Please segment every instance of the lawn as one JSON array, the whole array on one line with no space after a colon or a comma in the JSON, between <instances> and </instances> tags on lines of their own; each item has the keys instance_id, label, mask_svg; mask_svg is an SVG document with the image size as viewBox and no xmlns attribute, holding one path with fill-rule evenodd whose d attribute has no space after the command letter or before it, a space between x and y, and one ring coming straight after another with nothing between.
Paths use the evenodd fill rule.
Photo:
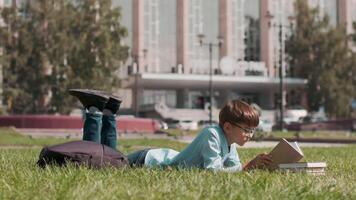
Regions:
<instances>
[{"instance_id":1,"label":"lawn","mask_svg":"<svg viewBox=\"0 0 356 200\"><path fill-rule=\"evenodd\" d=\"M299 131L301 132L293 131L284 132L278 131L273 131L275 132L267 133L261 133L259 134L264 134L264 137L269 137L280 138L284 137L293 138L297 137L302 138L312 138L331 139L356 139L356 132L342 131Z\"/></svg>"},{"instance_id":2,"label":"lawn","mask_svg":"<svg viewBox=\"0 0 356 200\"><path fill-rule=\"evenodd\" d=\"M16 149L0 148L0 199L144 199L263 199L356 199L356 157L354 156L356 149L355 145L333 148L303 148L307 161L327 161L328 169L325 176L314 176L306 174L288 174L256 170L248 173L244 172L231 174L227 173L216 173L199 170L168 170L139 168L141 169L113 169L93 170L85 168L65 167L67 168L52 167L42 170L35 165L41 146L49 142L62 142L66 140L49 138L39 140L21 136L1 130L0 135L1 144L4 145L3 135L7 135L9 145L22 146L25 142L26 146L36 145L32 148ZM185 144L168 140L124 140L120 141L120 149L126 153L147 146L154 147L158 146L174 148L178 150L184 148ZM262 151L267 151L271 149L238 149L241 159L245 161ZM16 136L16 143L11 142L12 135Z\"/></svg>"},{"instance_id":3,"label":"lawn","mask_svg":"<svg viewBox=\"0 0 356 200\"><path fill-rule=\"evenodd\" d=\"M298 138L309 139L313 138L330 139L356 139L356 132L344 131L287 131L283 132L281 131L263 132L257 131L255 135L254 136L253 140L259 140L263 138ZM201 129L197 130L193 130L185 131L177 129L167 129L169 130L165 130L165 131L169 136L178 137L186 135L190 135L193 136L199 133Z\"/></svg>"}]
</instances>

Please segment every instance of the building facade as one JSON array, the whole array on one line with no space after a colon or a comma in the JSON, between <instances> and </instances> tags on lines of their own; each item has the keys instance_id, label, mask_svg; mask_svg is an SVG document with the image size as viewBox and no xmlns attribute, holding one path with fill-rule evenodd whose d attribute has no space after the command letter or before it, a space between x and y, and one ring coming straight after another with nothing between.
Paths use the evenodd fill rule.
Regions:
<instances>
[{"instance_id":1,"label":"building facade","mask_svg":"<svg viewBox=\"0 0 356 200\"><path fill-rule=\"evenodd\" d=\"M279 68L283 67L281 71L284 78L283 89L285 97L285 106L290 107L303 105L302 91L306 84L306 80L288 77L288 71L289 67L285 61L284 44L292 25L294 12L293 1L288 0L125 0L117 0L113 3L122 7L124 25L129 28L129 35L125 43L131 46L131 59L128 63L128 67L122 69L121 73L124 101L124 107L130 107L136 110L151 104L162 103L175 108L205 108L210 102L209 95L209 81L212 80L213 96L212 105L217 108L221 107L227 99L238 98L255 103L266 109L278 109L280 79ZM331 25L344 25L348 32L352 32L352 23L356 17L353 11L356 7L356 0L309 0L310 6L319 6L321 15L329 15ZM211 54L207 46L201 46L198 40L198 35L204 35L204 43L213 44ZM213 78L210 78L210 65L212 69ZM217 45L222 38L223 44Z\"/></svg>"}]
</instances>

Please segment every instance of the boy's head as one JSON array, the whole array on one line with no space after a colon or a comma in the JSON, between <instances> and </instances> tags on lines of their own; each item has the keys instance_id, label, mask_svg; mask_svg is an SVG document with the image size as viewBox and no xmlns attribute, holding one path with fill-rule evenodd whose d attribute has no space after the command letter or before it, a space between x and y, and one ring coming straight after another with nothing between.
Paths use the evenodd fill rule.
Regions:
<instances>
[{"instance_id":1,"label":"boy's head","mask_svg":"<svg viewBox=\"0 0 356 200\"><path fill-rule=\"evenodd\" d=\"M254 130L259 124L259 116L256 110L246 103L242 101L238 100L233 100L228 102L227 102L220 112L219 117L219 124L223 129L227 138L229 143L236 143L242 146L246 142L252 137Z\"/></svg>"}]
</instances>

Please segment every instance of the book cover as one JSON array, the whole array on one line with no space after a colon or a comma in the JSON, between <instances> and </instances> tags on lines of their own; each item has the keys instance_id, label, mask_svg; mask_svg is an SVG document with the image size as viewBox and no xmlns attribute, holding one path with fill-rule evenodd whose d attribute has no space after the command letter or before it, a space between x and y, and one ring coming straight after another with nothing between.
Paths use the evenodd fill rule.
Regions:
<instances>
[{"instance_id":1,"label":"book cover","mask_svg":"<svg viewBox=\"0 0 356 200\"><path fill-rule=\"evenodd\" d=\"M307 169L322 168L326 168L326 163L324 162L299 162L295 163L290 163L280 164L277 166L281 169L289 169L293 168L298 169L309 168Z\"/></svg>"},{"instance_id":2,"label":"book cover","mask_svg":"<svg viewBox=\"0 0 356 200\"><path fill-rule=\"evenodd\" d=\"M299 163L294 163L280 164L278 165L278 169L284 172L301 173L305 173L315 175L324 175L326 170L326 168L327 166L325 162L303 162Z\"/></svg>"},{"instance_id":3,"label":"book cover","mask_svg":"<svg viewBox=\"0 0 356 200\"><path fill-rule=\"evenodd\" d=\"M279 164L291 163L295 163L301 160L304 156L303 152L301 150L296 142L291 143L287 141L287 140L283 138L272 150L270 153L272 157L272 163L270 167L272 169L277 169Z\"/></svg>"}]
</instances>

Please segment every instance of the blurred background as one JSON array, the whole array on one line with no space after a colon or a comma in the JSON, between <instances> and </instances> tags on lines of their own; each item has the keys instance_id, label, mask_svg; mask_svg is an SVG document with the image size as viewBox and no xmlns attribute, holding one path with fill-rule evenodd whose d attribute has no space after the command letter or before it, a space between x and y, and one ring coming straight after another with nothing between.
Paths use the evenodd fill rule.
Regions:
<instances>
[{"instance_id":1,"label":"blurred background","mask_svg":"<svg viewBox=\"0 0 356 200\"><path fill-rule=\"evenodd\" d=\"M208 125L218 123L219 110L227 100L240 99L250 104L259 112L261 120L258 130L269 133L273 130L310 131L321 130L356 131L356 22L356 0L185 0L1 0L0 39L0 89L1 107L0 126L14 126L18 128L81 129L81 105L66 92L71 88L84 88L106 90L123 98L119 120L121 132L164 132L168 129L197 130Z\"/></svg>"}]
</instances>

